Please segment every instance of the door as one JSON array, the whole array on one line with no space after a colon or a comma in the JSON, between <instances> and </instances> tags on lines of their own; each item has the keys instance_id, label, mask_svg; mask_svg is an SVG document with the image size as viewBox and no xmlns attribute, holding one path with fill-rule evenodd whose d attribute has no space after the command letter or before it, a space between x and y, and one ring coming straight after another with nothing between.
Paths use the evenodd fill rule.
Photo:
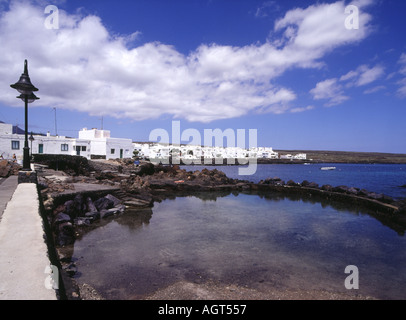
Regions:
<instances>
[{"instance_id":1,"label":"door","mask_svg":"<svg viewBox=\"0 0 406 320\"><path fill-rule=\"evenodd\" d=\"M76 146L76 155L80 156L80 152L81 148L80 146Z\"/></svg>"},{"instance_id":2,"label":"door","mask_svg":"<svg viewBox=\"0 0 406 320\"><path fill-rule=\"evenodd\" d=\"M120 149L120 159L124 158L123 157L123 149Z\"/></svg>"},{"instance_id":3,"label":"door","mask_svg":"<svg viewBox=\"0 0 406 320\"><path fill-rule=\"evenodd\" d=\"M38 152L39 154L43 154L43 144L39 144L38 147Z\"/></svg>"}]
</instances>

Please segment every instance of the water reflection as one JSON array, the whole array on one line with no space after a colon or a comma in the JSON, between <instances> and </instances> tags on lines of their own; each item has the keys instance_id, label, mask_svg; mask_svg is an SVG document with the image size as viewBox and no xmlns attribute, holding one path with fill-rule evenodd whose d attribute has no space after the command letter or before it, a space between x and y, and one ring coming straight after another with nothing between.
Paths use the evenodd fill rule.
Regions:
<instances>
[{"instance_id":1,"label":"water reflection","mask_svg":"<svg viewBox=\"0 0 406 320\"><path fill-rule=\"evenodd\" d=\"M136 209L130 208L126 210L125 214L118 217L115 220L118 224L129 228L129 230L135 230L149 225L153 212L151 208Z\"/></svg>"},{"instance_id":2,"label":"water reflection","mask_svg":"<svg viewBox=\"0 0 406 320\"><path fill-rule=\"evenodd\" d=\"M181 281L198 283L212 280L266 291L270 288L294 288L347 292L342 283L345 279L344 268L350 264L358 265L362 278L362 289L359 293L385 299L406 298L403 288L406 283L406 258L405 239L383 225L363 211L344 209L341 203L337 208L330 202L322 204L313 198L305 198L294 195L266 194L253 194L224 192L216 196L206 193L190 196L178 197L156 203L153 209L131 210L85 235L75 243L74 254L79 273L76 281L89 283L108 299L118 299L143 298L159 289Z\"/></svg>"}]
</instances>

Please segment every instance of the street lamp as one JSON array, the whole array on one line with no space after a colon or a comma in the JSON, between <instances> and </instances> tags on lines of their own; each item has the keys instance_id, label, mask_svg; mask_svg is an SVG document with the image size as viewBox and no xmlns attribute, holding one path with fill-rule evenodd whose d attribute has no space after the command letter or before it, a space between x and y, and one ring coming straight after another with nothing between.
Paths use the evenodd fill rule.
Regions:
<instances>
[{"instance_id":1,"label":"street lamp","mask_svg":"<svg viewBox=\"0 0 406 320\"><path fill-rule=\"evenodd\" d=\"M39 90L33 86L30 80L28 73L28 68L27 59L24 62L24 71L21 76L18 82L9 86L13 87L12 88L17 90L21 94L17 98L23 100L25 104L25 139L23 151L24 151L23 158L23 171L31 171L29 154L28 139L28 103L31 103L40 98L35 96L33 92Z\"/></svg>"},{"instance_id":2,"label":"street lamp","mask_svg":"<svg viewBox=\"0 0 406 320\"><path fill-rule=\"evenodd\" d=\"M34 138L32 134L32 131L31 134L29 138L29 139L31 143L31 153L30 157L32 160L32 144L35 139Z\"/></svg>"}]
</instances>

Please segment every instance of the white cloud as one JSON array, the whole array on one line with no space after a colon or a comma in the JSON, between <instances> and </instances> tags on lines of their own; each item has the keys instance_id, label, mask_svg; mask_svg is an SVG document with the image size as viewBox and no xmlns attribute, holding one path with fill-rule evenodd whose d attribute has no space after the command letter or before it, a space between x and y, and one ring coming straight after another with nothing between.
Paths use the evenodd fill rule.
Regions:
<instances>
[{"instance_id":1,"label":"white cloud","mask_svg":"<svg viewBox=\"0 0 406 320\"><path fill-rule=\"evenodd\" d=\"M293 108L289 111L292 113L298 113L306 111L312 110L316 107L310 105L310 106L305 107L301 107Z\"/></svg>"},{"instance_id":2,"label":"white cloud","mask_svg":"<svg viewBox=\"0 0 406 320\"><path fill-rule=\"evenodd\" d=\"M406 53L402 53L399 60L399 64L401 65L401 69L399 71L401 74L405 74L406 76Z\"/></svg>"},{"instance_id":3,"label":"white cloud","mask_svg":"<svg viewBox=\"0 0 406 320\"><path fill-rule=\"evenodd\" d=\"M328 102L324 105L329 107L340 104L345 101L349 99L349 97L344 95L342 87L337 78L331 78L333 79L328 79L324 81L317 83L316 87L310 91L310 92L315 100L328 100Z\"/></svg>"},{"instance_id":4,"label":"white cloud","mask_svg":"<svg viewBox=\"0 0 406 320\"><path fill-rule=\"evenodd\" d=\"M364 91L364 94L370 94L386 89L386 87L382 85L378 86L376 86L372 88L368 89Z\"/></svg>"},{"instance_id":5,"label":"white cloud","mask_svg":"<svg viewBox=\"0 0 406 320\"><path fill-rule=\"evenodd\" d=\"M37 95L42 99L32 104L84 111L94 115L108 115L139 120L156 118L166 114L192 121L208 122L214 120L241 116L251 112L284 113L294 108L289 104L297 98L292 89L275 84L278 77L291 68L318 68L323 64L320 60L324 55L337 47L358 42L368 36L370 16L361 10L359 30L345 30L344 1L330 4L313 5L305 9L295 9L287 12L285 16L276 22L273 34L274 41L240 47L225 46L220 44L202 45L187 56L177 51L174 47L157 42L147 43L134 47L134 41L141 35L140 30L128 35L115 36L109 33L99 17L69 14L59 9L59 30L49 30L44 27L44 7L22 2L11 2L9 11L3 11L0 16L0 40L2 51L0 58L0 102L11 105L20 105L9 85L17 81L22 71L24 59L28 59L31 80L40 90ZM325 92L337 90L338 96L329 98L331 103L335 104L347 97L340 95L337 79ZM315 87L315 96L322 96L322 88ZM375 76L371 74L360 81L366 82Z\"/></svg>"},{"instance_id":6,"label":"white cloud","mask_svg":"<svg viewBox=\"0 0 406 320\"><path fill-rule=\"evenodd\" d=\"M369 84L373 82L379 78L384 75L384 68L380 65L371 68L366 65L361 65L355 70L349 72L341 77L339 81L349 81L347 84L348 87L353 86L358 86L356 87L363 86Z\"/></svg>"},{"instance_id":7,"label":"white cloud","mask_svg":"<svg viewBox=\"0 0 406 320\"><path fill-rule=\"evenodd\" d=\"M406 78L404 78L397 82L397 83L400 87L397 91L398 96L399 96L402 98L406 98ZM406 53L402 53L399 59L398 63L400 64L400 68L399 73L402 75L406 75Z\"/></svg>"},{"instance_id":8,"label":"white cloud","mask_svg":"<svg viewBox=\"0 0 406 320\"><path fill-rule=\"evenodd\" d=\"M329 100L324 106L332 106L340 104L350 98L344 94L344 87L348 88L353 87L359 87L364 86L373 82L380 78L384 73L384 68L378 65L374 67L369 67L366 65L361 65L356 70L352 70L339 78L328 79L317 83L316 87L310 91L310 92L315 100ZM375 87L364 91L365 94L369 94L386 88L382 86L377 86Z\"/></svg>"}]
</instances>

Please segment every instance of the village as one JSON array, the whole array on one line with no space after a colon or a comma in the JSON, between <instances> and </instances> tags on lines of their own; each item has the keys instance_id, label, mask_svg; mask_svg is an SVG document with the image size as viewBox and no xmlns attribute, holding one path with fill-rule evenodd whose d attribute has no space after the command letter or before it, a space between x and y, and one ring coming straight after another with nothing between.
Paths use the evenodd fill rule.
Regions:
<instances>
[{"instance_id":1,"label":"village","mask_svg":"<svg viewBox=\"0 0 406 320\"><path fill-rule=\"evenodd\" d=\"M186 144L175 145L153 142L133 142L132 139L124 138L112 138L109 130L92 128L92 129L83 128L78 133L78 138L47 134L29 134L29 142L30 154L57 154L77 156L82 156L88 159L126 159L133 158L148 159L154 162L166 164L170 157L179 156L185 164L201 164L202 160L206 164L206 160L217 159L274 159L297 160L306 160L306 154L302 153L294 154L280 154L274 151L272 147L253 147L246 149L239 147L206 146ZM23 150L25 138L24 132L15 126L0 121L0 158L14 160L21 164L23 157Z\"/></svg>"}]
</instances>

